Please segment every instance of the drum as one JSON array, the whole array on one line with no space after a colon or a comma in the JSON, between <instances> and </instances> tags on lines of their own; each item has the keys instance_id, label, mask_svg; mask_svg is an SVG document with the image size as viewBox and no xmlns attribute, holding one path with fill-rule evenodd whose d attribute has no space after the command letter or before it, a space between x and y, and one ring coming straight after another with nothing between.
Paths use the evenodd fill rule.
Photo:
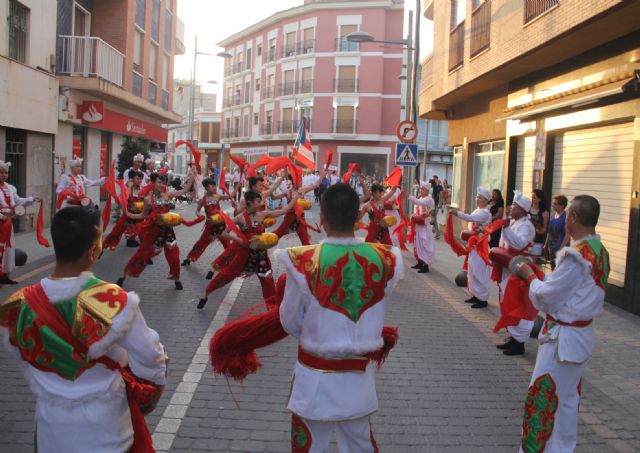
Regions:
<instances>
[{"instance_id":1,"label":"drum","mask_svg":"<svg viewBox=\"0 0 640 453\"><path fill-rule=\"evenodd\" d=\"M301 207L305 210L307 210L311 209L313 205L312 201L305 199L301 198L297 200L297 205Z\"/></svg>"},{"instance_id":2,"label":"drum","mask_svg":"<svg viewBox=\"0 0 640 453\"><path fill-rule=\"evenodd\" d=\"M263 220L263 224L265 228L267 228L271 227L276 224L276 219L271 217L267 217Z\"/></svg>"},{"instance_id":3,"label":"drum","mask_svg":"<svg viewBox=\"0 0 640 453\"><path fill-rule=\"evenodd\" d=\"M475 236L479 234L479 232L474 230L463 230L461 233L461 238L463 241L467 241L473 236Z\"/></svg>"},{"instance_id":4,"label":"drum","mask_svg":"<svg viewBox=\"0 0 640 453\"><path fill-rule=\"evenodd\" d=\"M144 201L136 201L132 203L131 204L131 212L134 213L139 213L143 212L144 206Z\"/></svg>"},{"instance_id":5,"label":"drum","mask_svg":"<svg viewBox=\"0 0 640 453\"><path fill-rule=\"evenodd\" d=\"M224 218L219 214L212 214L214 215L210 216L210 220L213 225L219 225L225 223L224 220Z\"/></svg>"},{"instance_id":6,"label":"drum","mask_svg":"<svg viewBox=\"0 0 640 453\"><path fill-rule=\"evenodd\" d=\"M413 223L419 225L425 225L427 218L422 215L417 214L413 214L411 217L411 223Z\"/></svg>"},{"instance_id":7,"label":"drum","mask_svg":"<svg viewBox=\"0 0 640 453\"><path fill-rule=\"evenodd\" d=\"M382 220L386 227L389 228L395 225L396 225L397 221L395 217L393 216L384 216Z\"/></svg>"},{"instance_id":8,"label":"drum","mask_svg":"<svg viewBox=\"0 0 640 453\"><path fill-rule=\"evenodd\" d=\"M88 207L92 205L93 204L91 199L87 197L83 197L80 201L80 205L84 207Z\"/></svg>"},{"instance_id":9,"label":"drum","mask_svg":"<svg viewBox=\"0 0 640 453\"><path fill-rule=\"evenodd\" d=\"M173 227L181 224L182 220L181 216L176 213L171 212L167 213L163 213L159 215L157 219L157 223L161 226L166 227Z\"/></svg>"},{"instance_id":10,"label":"drum","mask_svg":"<svg viewBox=\"0 0 640 453\"><path fill-rule=\"evenodd\" d=\"M492 262L504 268L508 268L511 260L517 254L507 249L499 247L493 247L489 252L489 257Z\"/></svg>"},{"instance_id":11,"label":"drum","mask_svg":"<svg viewBox=\"0 0 640 453\"><path fill-rule=\"evenodd\" d=\"M279 240L278 236L274 233L265 232L259 235L259 249L265 250L273 247L277 245Z\"/></svg>"},{"instance_id":12,"label":"drum","mask_svg":"<svg viewBox=\"0 0 640 453\"><path fill-rule=\"evenodd\" d=\"M13 210L13 215L17 217L23 216L26 212L26 210L24 206L18 205L19 206L15 206Z\"/></svg>"}]
</instances>

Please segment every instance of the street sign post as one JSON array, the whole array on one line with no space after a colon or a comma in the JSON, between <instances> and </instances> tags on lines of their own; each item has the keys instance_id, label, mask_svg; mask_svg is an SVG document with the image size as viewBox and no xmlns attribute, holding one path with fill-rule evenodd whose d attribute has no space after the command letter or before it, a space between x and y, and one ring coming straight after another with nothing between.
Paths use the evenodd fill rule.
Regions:
<instances>
[{"instance_id":1,"label":"street sign post","mask_svg":"<svg viewBox=\"0 0 640 453\"><path fill-rule=\"evenodd\" d=\"M417 136L418 132L417 125L412 121L406 120L398 123L396 130L396 134L400 142L405 144L414 142Z\"/></svg>"},{"instance_id":2,"label":"street sign post","mask_svg":"<svg viewBox=\"0 0 640 453\"><path fill-rule=\"evenodd\" d=\"M396 165L401 166L413 167L417 166L418 145L414 144L398 143L396 146Z\"/></svg>"}]
</instances>

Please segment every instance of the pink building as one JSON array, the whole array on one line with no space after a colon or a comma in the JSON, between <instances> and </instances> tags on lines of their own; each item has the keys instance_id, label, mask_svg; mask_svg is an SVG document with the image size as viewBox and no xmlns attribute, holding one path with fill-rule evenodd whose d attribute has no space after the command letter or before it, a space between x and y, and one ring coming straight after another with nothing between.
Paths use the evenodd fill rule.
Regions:
<instances>
[{"instance_id":1,"label":"pink building","mask_svg":"<svg viewBox=\"0 0 640 453\"><path fill-rule=\"evenodd\" d=\"M368 32L378 40L400 40L403 36L404 0L331 1L305 0L303 5L277 13L218 43L229 55L226 60L223 93L223 142L230 144L231 152L255 160L261 155L282 155L291 151L302 113L310 119L310 132L316 164L322 166L329 148L334 150L333 164L343 172L350 161L359 163L365 172L384 176L394 163L395 129L401 115L401 75L403 56L403 47L373 43L359 44L348 42L345 36L356 31Z\"/></svg>"}]
</instances>

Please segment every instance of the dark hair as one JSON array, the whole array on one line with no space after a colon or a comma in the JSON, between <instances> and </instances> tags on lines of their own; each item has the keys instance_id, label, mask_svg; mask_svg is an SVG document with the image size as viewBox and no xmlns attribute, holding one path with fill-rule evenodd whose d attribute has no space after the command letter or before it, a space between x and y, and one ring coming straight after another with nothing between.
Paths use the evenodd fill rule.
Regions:
<instances>
[{"instance_id":1,"label":"dark hair","mask_svg":"<svg viewBox=\"0 0 640 453\"><path fill-rule=\"evenodd\" d=\"M128 175L129 179L134 179L132 178L138 177L142 178L144 177L144 173L138 170L131 169L128 171Z\"/></svg>"},{"instance_id":2,"label":"dark hair","mask_svg":"<svg viewBox=\"0 0 640 453\"><path fill-rule=\"evenodd\" d=\"M57 261L69 263L78 261L89 248L101 236L102 232L100 226L100 216L99 211L93 208L79 207L66 207L57 212L53 218L51 225L51 232L56 259Z\"/></svg>"},{"instance_id":3,"label":"dark hair","mask_svg":"<svg viewBox=\"0 0 640 453\"><path fill-rule=\"evenodd\" d=\"M157 181L162 181L167 182L168 180L168 176L165 174L160 175L159 173L155 172L153 174L152 172L149 178L150 178L151 182L155 183Z\"/></svg>"},{"instance_id":4,"label":"dark hair","mask_svg":"<svg viewBox=\"0 0 640 453\"><path fill-rule=\"evenodd\" d=\"M560 205L564 208L566 208L568 204L568 200L566 196L558 194L560 195L557 195L553 196L553 200L554 200Z\"/></svg>"},{"instance_id":5,"label":"dark hair","mask_svg":"<svg viewBox=\"0 0 640 453\"><path fill-rule=\"evenodd\" d=\"M249 183L249 188L253 187L259 183L257 182L261 182L265 180L261 177L249 177L248 181Z\"/></svg>"},{"instance_id":6,"label":"dark hair","mask_svg":"<svg viewBox=\"0 0 640 453\"><path fill-rule=\"evenodd\" d=\"M589 195L579 195L574 197L570 204L571 210L576 213L582 225L588 227L596 227L600 213L600 205L597 199Z\"/></svg>"},{"instance_id":7,"label":"dark hair","mask_svg":"<svg viewBox=\"0 0 640 453\"><path fill-rule=\"evenodd\" d=\"M202 182L202 186L206 189L207 187L211 185L216 186L217 184L214 178L204 178Z\"/></svg>"},{"instance_id":8,"label":"dark hair","mask_svg":"<svg viewBox=\"0 0 640 453\"><path fill-rule=\"evenodd\" d=\"M533 192L539 199L539 206L538 204L539 212L541 213L549 210L548 204L547 202L545 193L540 189L534 189Z\"/></svg>"},{"instance_id":9,"label":"dark hair","mask_svg":"<svg viewBox=\"0 0 640 453\"><path fill-rule=\"evenodd\" d=\"M359 197L353 188L347 184L342 183L338 183L325 190L321 199L321 211L330 227L335 231L342 232L353 231L354 225L357 219L359 208Z\"/></svg>"},{"instance_id":10,"label":"dark hair","mask_svg":"<svg viewBox=\"0 0 640 453\"><path fill-rule=\"evenodd\" d=\"M382 185L377 183L373 183L371 187L371 193L382 192L384 191L384 189Z\"/></svg>"},{"instance_id":11,"label":"dark hair","mask_svg":"<svg viewBox=\"0 0 640 453\"><path fill-rule=\"evenodd\" d=\"M502 194L500 190L498 189L493 189L493 193L497 194L497 202L502 202L504 206L504 199Z\"/></svg>"},{"instance_id":12,"label":"dark hair","mask_svg":"<svg viewBox=\"0 0 640 453\"><path fill-rule=\"evenodd\" d=\"M253 190L249 190L245 192L244 197L246 202L249 203L259 198L260 199L262 198L262 194L260 192Z\"/></svg>"}]
</instances>

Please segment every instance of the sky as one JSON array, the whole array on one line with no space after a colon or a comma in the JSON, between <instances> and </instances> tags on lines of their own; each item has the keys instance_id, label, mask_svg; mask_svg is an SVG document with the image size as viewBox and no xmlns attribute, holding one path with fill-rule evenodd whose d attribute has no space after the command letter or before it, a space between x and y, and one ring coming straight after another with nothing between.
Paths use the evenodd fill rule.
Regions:
<instances>
[{"instance_id":1,"label":"sky","mask_svg":"<svg viewBox=\"0 0 640 453\"><path fill-rule=\"evenodd\" d=\"M199 55L197 61L196 82L203 84L203 92L213 92L218 94L218 107L220 109L224 62L222 58L214 55L223 50L216 45L220 41L279 11L302 5L304 0L178 0L178 15L185 25L185 41L186 53L175 58L174 78L191 79L191 74L193 67L193 54L195 46L194 42L196 34L198 38L198 52L208 53L213 56ZM424 56L430 47L430 33L429 22L423 19L421 25L421 55ZM414 8L415 0L405 0L405 9ZM206 83L215 80L217 84Z\"/></svg>"}]
</instances>

